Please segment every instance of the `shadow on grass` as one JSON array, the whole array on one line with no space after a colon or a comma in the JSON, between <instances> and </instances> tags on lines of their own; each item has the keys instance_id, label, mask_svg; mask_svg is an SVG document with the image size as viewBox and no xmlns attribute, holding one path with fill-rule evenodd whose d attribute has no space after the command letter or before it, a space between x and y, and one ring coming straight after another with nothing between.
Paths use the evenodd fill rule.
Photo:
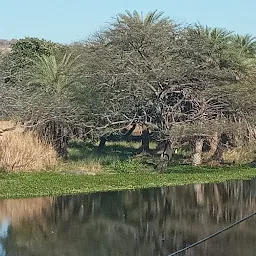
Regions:
<instances>
[{"instance_id":1,"label":"shadow on grass","mask_svg":"<svg viewBox=\"0 0 256 256\"><path fill-rule=\"evenodd\" d=\"M121 172L126 172L132 169L136 169L141 164L141 169L145 169L158 171L160 171L156 169L158 158L137 159L137 162L132 163L128 161L136 152L140 145L140 143L132 142L108 142L101 152L98 152L98 147L96 144L79 141L74 141L69 144L69 149L68 162L85 165L92 163L97 163L106 166L113 165L112 168ZM204 166L196 167L189 164L183 164L180 160L180 156L173 157L173 163L164 170L161 170L162 173L185 174L209 174L216 173L216 174L227 171L228 172L233 170L236 171L242 171L246 169L251 168L247 165L224 166L218 167Z\"/></svg>"},{"instance_id":2,"label":"shadow on grass","mask_svg":"<svg viewBox=\"0 0 256 256\"><path fill-rule=\"evenodd\" d=\"M103 164L109 164L114 161L124 161L128 159L130 157L136 152L138 145L134 143L133 144L129 143L125 143L111 144L107 144L100 153L99 151L98 153L98 146L92 143L88 143L81 141L74 141L69 144L69 149L68 160L75 162L81 161L86 162L95 161L99 162Z\"/></svg>"}]
</instances>

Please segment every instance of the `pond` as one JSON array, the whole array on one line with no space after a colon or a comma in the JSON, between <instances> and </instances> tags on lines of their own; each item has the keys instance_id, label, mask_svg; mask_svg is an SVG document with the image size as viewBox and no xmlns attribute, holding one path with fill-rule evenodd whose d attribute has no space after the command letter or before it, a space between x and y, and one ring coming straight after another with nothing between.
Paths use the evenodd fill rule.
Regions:
<instances>
[{"instance_id":1,"label":"pond","mask_svg":"<svg viewBox=\"0 0 256 256\"><path fill-rule=\"evenodd\" d=\"M130 191L97 193L71 196L48 197L10 200L0 200L0 256L86 256L167 256L173 252L197 241L229 225L239 219L256 211L256 179L249 181L235 181L216 184L202 184ZM255 255L256 245L256 217L254 216L248 220L217 236L178 255L195 256L215 256L219 255L226 256Z\"/></svg>"}]
</instances>

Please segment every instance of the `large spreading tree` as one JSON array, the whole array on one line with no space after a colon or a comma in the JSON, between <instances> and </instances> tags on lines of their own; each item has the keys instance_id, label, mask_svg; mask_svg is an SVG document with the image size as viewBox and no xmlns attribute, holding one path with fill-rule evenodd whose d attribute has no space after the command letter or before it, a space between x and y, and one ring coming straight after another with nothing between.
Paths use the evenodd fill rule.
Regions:
<instances>
[{"instance_id":1,"label":"large spreading tree","mask_svg":"<svg viewBox=\"0 0 256 256\"><path fill-rule=\"evenodd\" d=\"M255 41L253 37L236 35L224 29L205 27L199 24L187 26L178 25L158 11L151 12L144 16L135 11L118 15L107 28L95 34L92 38L74 45L65 46L42 40L31 38L20 40L13 45L12 51L3 59L1 95L5 103L0 112L21 121L29 127L34 127L47 139L53 143L59 154L65 157L68 139L78 131L82 133L84 138L97 138L127 129L132 124L137 123L144 127L143 140L143 149L147 151L149 136L153 133L153 138L164 145L165 154L170 161L172 147L181 147L185 142L193 152L193 165L202 164L202 152L204 144L209 144L210 148L206 158L211 160L212 156L221 161L225 143L235 138L243 136L245 145L248 141L245 136L255 128L255 106L254 102L255 72ZM227 138L223 143L223 136Z\"/></svg>"}]
</instances>

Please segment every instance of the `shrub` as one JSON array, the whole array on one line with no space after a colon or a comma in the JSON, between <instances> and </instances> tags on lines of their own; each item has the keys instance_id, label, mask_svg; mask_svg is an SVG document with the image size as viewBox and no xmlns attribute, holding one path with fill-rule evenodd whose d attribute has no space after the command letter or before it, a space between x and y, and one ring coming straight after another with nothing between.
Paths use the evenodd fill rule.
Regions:
<instances>
[{"instance_id":1,"label":"shrub","mask_svg":"<svg viewBox=\"0 0 256 256\"><path fill-rule=\"evenodd\" d=\"M130 159L129 160L123 161L117 161L108 166L107 169L111 170L109 171L114 171L118 173L132 173L143 172L147 170L148 168L142 163L136 160Z\"/></svg>"},{"instance_id":2,"label":"shrub","mask_svg":"<svg viewBox=\"0 0 256 256\"><path fill-rule=\"evenodd\" d=\"M236 163L242 164L250 162L254 159L254 151L256 151L252 149L247 147L237 147L237 148L230 150L226 151L223 153L223 157L224 161L228 162L232 162L233 161Z\"/></svg>"}]
</instances>

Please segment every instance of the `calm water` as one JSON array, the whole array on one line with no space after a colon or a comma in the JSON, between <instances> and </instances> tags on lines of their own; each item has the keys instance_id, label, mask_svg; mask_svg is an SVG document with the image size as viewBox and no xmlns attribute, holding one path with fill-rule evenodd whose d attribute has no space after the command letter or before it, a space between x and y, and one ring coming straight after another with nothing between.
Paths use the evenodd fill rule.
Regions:
<instances>
[{"instance_id":1,"label":"calm water","mask_svg":"<svg viewBox=\"0 0 256 256\"><path fill-rule=\"evenodd\" d=\"M256 180L250 181L238 181L219 184L182 186L132 191L100 193L74 196L49 197L13 200L0 200L0 256L92 256L166 256L172 252L211 234L248 214L256 211ZM256 256L256 216L251 219L212 239L180 255L193 256L210 255L219 256Z\"/></svg>"}]
</instances>

